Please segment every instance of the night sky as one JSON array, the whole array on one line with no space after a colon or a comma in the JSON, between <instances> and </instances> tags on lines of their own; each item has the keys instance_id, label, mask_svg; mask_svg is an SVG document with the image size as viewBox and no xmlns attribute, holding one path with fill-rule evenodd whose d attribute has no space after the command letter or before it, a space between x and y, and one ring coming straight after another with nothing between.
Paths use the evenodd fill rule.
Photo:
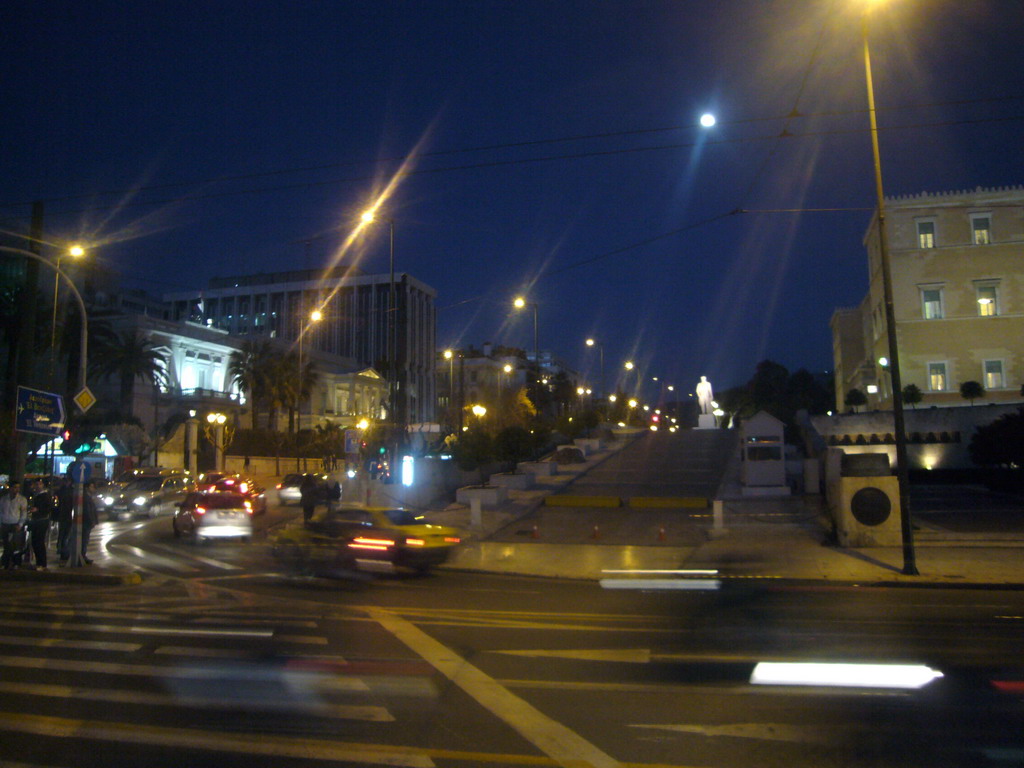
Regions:
<instances>
[{"instance_id":1,"label":"night sky","mask_svg":"<svg viewBox=\"0 0 1024 768\"><path fill-rule=\"evenodd\" d=\"M209 277L349 263L371 273L388 268L387 227L359 227L359 213L374 202L395 227L396 265L438 290L438 347L496 342L533 349L532 315L510 309L518 292L539 303L539 344L597 379L597 356L583 345L589 335L603 342L608 384L628 358L650 376L689 392L703 373L720 389L745 381L762 358L819 372L832 368L829 318L835 308L859 304L868 284L862 241L874 199L859 12L866 0L557 0L138 2L14 0L1 13L0 228L24 233L32 200L46 200L46 236L53 243L81 239L130 286L156 293L204 288ZM1018 0L887 0L871 15L871 42L887 195L1024 184L1024 4ZM706 131L697 122L703 112L715 113L718 124Z\"/></svg>"}]
</instances>

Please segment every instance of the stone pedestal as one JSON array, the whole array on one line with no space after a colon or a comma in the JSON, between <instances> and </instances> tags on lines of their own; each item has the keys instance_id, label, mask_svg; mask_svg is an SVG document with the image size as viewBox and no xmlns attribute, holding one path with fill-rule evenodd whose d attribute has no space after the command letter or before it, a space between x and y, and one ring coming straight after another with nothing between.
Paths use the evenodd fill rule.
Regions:
<instances>
[{"instance_id":1,"label":"stone pedestal","mask_svg":"<svg viewBox=\"0 0 1024 768\"><path fill-rule=\"evenodd\" d=\"M712 414L699 414L698 419L697 429L717 429L716 417Z\"/></svg>"},{"instance_id":2,"label":"stone pedestal","mask_svg":"<svg viewBox=\"0 0 1024 768\"><path fill-rule=\"evenodd\" d=\"M550 476L555 475L557 466L555 462L551 461L542 461L540 462L520 462L517 466L520 472L527 473L536 476Z\"/></svg>"},{"instance_id":3,"label":"stone pedestal","mask_svg":"<svg viewBox=\"0 0 1024 768\"><path fill-rule=\"evenodd\" d=\"M507 473L498 473L490 476L488 481L490 485L501 487L508 489L523 490L530 488L533 483L533 475L524 473L513 474Z\"/></svg>"}]
</instances>

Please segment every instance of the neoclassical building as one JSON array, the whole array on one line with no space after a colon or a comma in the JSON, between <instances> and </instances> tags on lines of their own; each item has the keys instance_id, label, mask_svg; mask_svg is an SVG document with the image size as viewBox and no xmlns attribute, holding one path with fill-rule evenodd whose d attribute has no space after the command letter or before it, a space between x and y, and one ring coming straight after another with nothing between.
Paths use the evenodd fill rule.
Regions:
<instances>
[{"instance_id":1,"label":"neoclassical building","mask_svg":"<svg viewBox=\"0 0 1024 768\"><path fill-rule=\"evenodd\" d=\"M1024 186L890 197L885 203L900 369L903 385L915 384L924 395L920 407L965 405L959 387L966 381L979 382L985 391L984 403L1020 403L1024 374ZM837 309L831 319L838 410L843 412L846 394L856 387L868 396L867 410L891 408L892 390L887 368L880 361L888 356L877 217L873 216L863 240L868 257L869 291L858 307Z\"/></svg>"}]
</instances>

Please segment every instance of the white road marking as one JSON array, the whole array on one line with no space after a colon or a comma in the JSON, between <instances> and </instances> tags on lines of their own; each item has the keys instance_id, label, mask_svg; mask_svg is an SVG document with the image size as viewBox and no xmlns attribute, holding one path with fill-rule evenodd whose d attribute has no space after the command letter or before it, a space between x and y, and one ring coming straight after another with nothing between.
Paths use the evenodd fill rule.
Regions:
<instances>
[{"instance_id":1,"label":"white road marking","mask_svg":"<svg viewBox=\"0 0 1024 768\"><path fill-rule=\"evenodd\" d=\"M148 565L156 565L178 571L183 572L199 572L199 568L138 548L139 547L117 544L111 544L107 547L112 551L123 551L144 562Z\"/></svg>"},{"instance_id":2,"label":"white road marking","mask_svg":"<svg viewBox=\"0 0 1024 768\"><path fill-rule=\"evenodd\" d=\"M257 637L261 638L272 637L275 632L271 629L255 629L249 630L221 628L223 629L208 628L168 627L159 627L131 626L128 631L135 634L178 635L212 637Z\"/></svg>"},{"instance_id":3,"label":"white road marking","mask_svg":"<svg viewBox=\"0 0 1024 768\"><path fill-rule=\"evenodd\" d=\"M660 590L718 590L722 583L716 579L601 579L599 583L602 588L607 589Z\"/></svg>"},{"instance_id":4,"label":"white road marking","mask_svg":"<svg viewBox=\"0 0 1024 768\"><path fill-rule=\"evenodd\" d=\"M509 725L543 752L563 766L577 768L618 768L619 762L562 724L550 718L524 700L512 693L486 674L403 618L377 608L370 608L368 612L371 617L489 711Z\"/></svg>"},{"instance_id":5,"label":"white road marking","mask_svg":"<svg viewBox=\"0 0 1024 768\"><path fill-rule=\"evenodd\" d=\"M830 744L835 738L835 730L856 731L849 727L841 727L825 730L819 727L805 727L779 723L737 723L721 725L674 724L629 724L631 728L666 730L710 737L720 737L803 743L813 743Z\"/></svg>"},{"instance_id":6,"label":"white road marking","mask_svg":"<svg viewBox=\"0 0 1024 768\"><path fill-rule=\"evenodd\" d=\"M183 552L175 548L164 545L157 544L152 546L166 552L168 552L177 557L188 558L219 569L228 570L243 570L242 567L189 552Z\"/></svg>"},{"instance_id":7,"label":"white road marking","mask_svg":"<svg viewBox=\"0 0 1024 768\"><path fill-rule=\"evenodd\" d=\"M77 649L84 650L122 652L133 652L139 650L142 646L136 643L72 640L44 637L20 636L0 636L0 644L7 645L25 645L34 647L49 648Z\"/></svg>"}]
</instances>

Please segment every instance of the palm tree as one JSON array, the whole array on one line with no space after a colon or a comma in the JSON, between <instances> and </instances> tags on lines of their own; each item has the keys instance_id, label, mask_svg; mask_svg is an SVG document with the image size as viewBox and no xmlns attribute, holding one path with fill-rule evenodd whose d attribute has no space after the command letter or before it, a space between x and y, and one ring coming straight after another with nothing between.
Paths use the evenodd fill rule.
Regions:
<instances>
[{"instance_id":1,"label":"palm tree","mask_svg":"<svg viewBox=\"0 0 1024 768\"><path fill-rule=\"evenodd\" d=\"M270 391L271 373L278 356L269 340L255 341L251 340L245 342L240 350L233 352L228 362L228 374L230 382L237 385L250 401L251 426L254 431L258 428L258 413L261 405L267 405L270 400Z\"/></svg>"},{"instance_id":2,"label":"palm tree","mask_svg":"<svg viewBox=\"0 0 1024 768\"><path fill-rule=\"evenodd\" d=\"M133 407L134 384L137 379L153 384L166 383L166 358L158 352L150 340L136 331L129 331L118 337L115 342L102 346L95 364L97 372L104 377L116 376L119 380L119 394L122 414L130 419L134 416Z\"/></svg>"}]
</instances>

